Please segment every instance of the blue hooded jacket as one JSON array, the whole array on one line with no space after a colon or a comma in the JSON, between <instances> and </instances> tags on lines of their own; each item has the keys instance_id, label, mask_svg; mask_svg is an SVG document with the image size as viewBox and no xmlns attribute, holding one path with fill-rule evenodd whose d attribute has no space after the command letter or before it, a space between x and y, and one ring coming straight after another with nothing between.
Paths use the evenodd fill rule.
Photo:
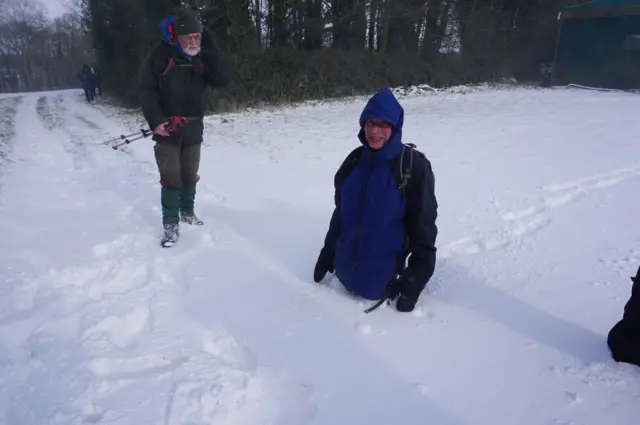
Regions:
<instances>
[{"instance_id":1,"label":"blue hooded jacket","mask_svg":"<svg viewBox=\"0 0 640 425\"><path fill-rule=\"evenodd\" d=\"M334 262L336 275L347 290L358 294L367 299L375 300L383 297L385 289L404 264L404 252L407 232L405 222L406 203L398 187L396 178L393 174L393 160L403 151L402 132L405 112L389 89L381 89L369 100L360 116L360 130L358 136L364 147L362 155L342 184L336 188L339 208L336 212L340 225L335 245ZM392 125L392 133L390 138L380 150L374 151L368 146L364 134L364 124L367 119L380 119Z\"/></svg>"},{"instance_id":2,"label":"blue hooded jacket","mask_svg":"<svg viewBox=\"0 0 640 425\"><path fill-rule=\"evenodd\" d=\"M191 60L192 57L185 52L177 41L172 31L172 26L175 22L176 18L175 16L171 15L162 20L161 25L161 29L164 41L175 48L186 60Z\"/></svg>"}]
</instances>

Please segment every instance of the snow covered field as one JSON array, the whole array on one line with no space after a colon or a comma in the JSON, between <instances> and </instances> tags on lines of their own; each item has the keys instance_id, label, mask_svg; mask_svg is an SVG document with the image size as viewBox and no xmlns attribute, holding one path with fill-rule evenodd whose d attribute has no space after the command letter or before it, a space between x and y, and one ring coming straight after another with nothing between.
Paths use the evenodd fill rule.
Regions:
<instances>
[{"instance_id":1,"label":"snow covered field","mask_svg":"<svg viewBox=\"0 0 640 425\"><path fill-rule=\"evenodd\" d=\"M388 305L367 316L362 311L372 304L345 296L338 283L313 284L312 272L332 210L332 175L357 142L357 121L365 99L208 117L196 207L206 226L183 229L183 237L173 249L160 249L160 191L150 138L115 151L100 141L141 129L141 118L103 105L87 106L80 90L1 97L0 103L0 182L0 425L148 424L177 425L497 425L637 425L640 402L640 369L610 360L605 335L622 314L640 258L640 142L639 97L633 94L572 90L505 89L413 95L399 99L405 108L405 142L415 142L433 161L439 205L438 262L435 275L414 313L403 315Z\"/></svg>"}]
</instances>

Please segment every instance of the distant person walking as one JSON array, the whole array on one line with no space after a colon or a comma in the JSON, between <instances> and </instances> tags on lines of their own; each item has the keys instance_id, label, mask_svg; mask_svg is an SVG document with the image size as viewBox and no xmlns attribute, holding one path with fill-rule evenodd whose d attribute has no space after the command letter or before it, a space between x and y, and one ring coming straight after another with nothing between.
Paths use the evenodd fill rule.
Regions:
<instances>
[{"instance_id":1,"label":"distant person walking","mask_svg":"<svg viewBox=\"0 0 640 425\"><path fill-rule=\"evenodd\" d=\"M84 91L87 102L92 103L95 101L95 94L96 80L95 75L89 66L85 64L77 75L78 78Z\"/></svg>"},{"instance_id":2,"label":"distant person walking","mask_svg":"<svg viewBox=\"0 0 640 425\"><path fill-rule=\"evenodd\" d=\"M99 96L100 96L101 99L103 95L102 86L102 77L98 67L95 63L91 66L91 69L94 75L94 80L95 84L94 88L94 92L97 90Z\"/></svg>"}]
</instances>

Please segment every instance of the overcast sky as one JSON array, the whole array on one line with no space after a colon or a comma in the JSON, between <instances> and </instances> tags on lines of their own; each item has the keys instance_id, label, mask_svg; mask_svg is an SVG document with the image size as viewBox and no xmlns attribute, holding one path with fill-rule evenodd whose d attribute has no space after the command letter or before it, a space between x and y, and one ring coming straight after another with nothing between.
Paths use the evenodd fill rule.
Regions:
<instances>
[{"instance_id":1,"label":"overcast sky","mask_svg":"<svg viewBox=\"0 0 640 425\"><path fill-rule=\"evenodd\" d=\"M43 4L46 8L49 14L50 18L54 18L61 15L67 11L63 5L61 0L39 0L39 2Z\"/></svg>"}]
</instances>

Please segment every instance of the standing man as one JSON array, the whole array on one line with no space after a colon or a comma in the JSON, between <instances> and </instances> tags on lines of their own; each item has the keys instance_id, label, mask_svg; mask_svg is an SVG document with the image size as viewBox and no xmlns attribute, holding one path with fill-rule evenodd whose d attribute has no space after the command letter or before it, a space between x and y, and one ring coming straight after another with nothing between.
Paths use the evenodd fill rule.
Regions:
<instances>
[{"instance_id":1,"label":"standing man","mask_svg":"<svg viewBox=\"0 0 640 425\"><path fill-rule=\"evenodd\" d=\"M194 206L203 132L203 119L205 106L205 87L210 86L225 86L229 80L228 69L211 35L203 26L194 11L183 7L175 16L168 16L161 24L163 39L152 51L143 64L138 79L140 101L144 117L155 134L151 137L156 143L154 147L155 156L160 176L164 234L161 243L163 247L173 246L179 238L179 221L194 225L204 224L194 213Z\"/></svg>"}]
</instances>

